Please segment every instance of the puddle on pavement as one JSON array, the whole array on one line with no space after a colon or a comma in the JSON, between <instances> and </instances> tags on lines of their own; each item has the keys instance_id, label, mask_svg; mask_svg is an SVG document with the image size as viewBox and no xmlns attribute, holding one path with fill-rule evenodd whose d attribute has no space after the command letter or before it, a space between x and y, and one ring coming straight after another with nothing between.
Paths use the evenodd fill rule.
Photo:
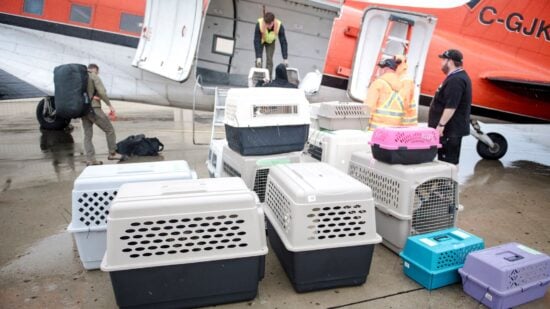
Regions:
<instances>
[{"instance_id":1,"label":"puddle on pavement","mask_svg":"<svg viewBox=\"0 0 550 309\"><path fill-rule=\"evenodd\" d=\"M63 231L57 234L47 237L33 244L12 260L4 265L0 269L0 277L2 281L10 278L26 276L48 276L52 274L56 274L60 275L67 274L71 274L81 270L81 265L78 263L70 233Z\"/></svg>"},{"instance_id":2,"label":"puddle on pavement","mask_svg":"<svg viewBox=\"0 0 550 309\"><path fill-rule=\"evenodd\" d=\"M499 160L487 160L481 159L474 165L473 173L466 178L465 186L478 186L495 183L504 178L505 177L510 177L512 172L513 174L521 173L527 175L536 175L546 177L550 177L550 166L541 163L525 160L521 160L503 163Z\"/></svg>"},{"instance_id":3,"label":"puddle on pavement","mask_svg":"<svg viewBox=\"0 0 550 309\"><path fill-rule=\"evenodd\" d=\"M525 160L517 160L519 161L514 161L510 163L511 167L524 170L530 173L531 173L542 176L549 176L550 178L550 166L536 162L529 161Z\"/></svg>"}]
</instances>

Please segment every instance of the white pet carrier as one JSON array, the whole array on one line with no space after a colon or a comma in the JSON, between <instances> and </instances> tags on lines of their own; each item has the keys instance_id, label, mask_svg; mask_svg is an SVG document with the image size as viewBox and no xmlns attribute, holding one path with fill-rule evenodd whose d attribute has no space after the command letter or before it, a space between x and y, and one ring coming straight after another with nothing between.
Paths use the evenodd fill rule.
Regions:
<instances>
[{"instance_id":1,"label":"white pet carrier","mask_svg":"<svg viewBox=\"0 0 550 309\"><path fill-rule=\"evenodd\" d=\"M372 134L371 132L358 130L338 130L334 131L318 130L312 130L306 148L309 155L319 161L327 163L337 168L345 173L347 173L349 165L349 161L353 152L362 151L370 152L371 148L368 143Z\"/></svg>"},{"instance_id":2,"label":"white pet carrier","mask_svg":"<svg viewBox=\"0 0 550 309\"><path fill-rule=\"evenodd\" d=\"M310 103L310 130L309 134L311 137L312 131L313 130L318 130L320 129L318 119L318 114L320 107L320 105L323 103Z\"/></svg>"},{"instance_id":3,"label":"white pet carrier","mask_svg":"<svg viewBox=\"0 0 550 309\"><path fill-rule=\"evenodd\" d=\"M298 68L286 68L287 75L287 79L289 82L290 83L296 85L296 87L299 87L300 83L300 74Z\"/></svg>"},{"instance_id":4,"label":"white pet carrier","mask_svg":"<svg viewBox=\"0 0 550 309\"><path fill-rule=\"evenodd\" d=\"M75 181L72 193L72 221L67 230L74 235L81 261L86 269L95 269L99 268L105 249L107 218L113 200L117 194L120 186L125 183L161 180L180 179L197 179L196 173L190 169L186 161L163 161L159 162L137 163L115 165L87 166Z\"/></svg>"},{"instance_id":5,"label":"white pet carrier","mask_svg":"<svg viewBox=\"0 0 550 309\"><path fill-rule=\"evenodd\" d=\"M257 86L259 82L266 83L270 81L269 72L267 69L263 68L256 68L254 67L249 70L248 81L248 87L252 88Z\"/></svg>"},{"instance_id":6,"label":"white pet carrier","mask_svg":"<svg viewBox=\"0 0 550 309\"><path fill-rule=\"evenodd\" d=\"M364 130L368 124L368 115L365 104L354 102L329 102L321 103L318 113L318 119L320 128L330 130L341 130L345 129L360 130Z\"/></svg>"},{"instance_id":7,"label":"white pet carrier","mask_svg":"<svg viewBox=\"0 0 550 309\"><path fill-rule=\"evenodd\" d=\"M169 181L127 184L122 186L109 214L107 234L107 249L100 269L109 271L118 305L122 307L129 306L170 304L174 307L203 306L212 304L253 298L256 294L258 282L263 275L264 258L267 252L263 212L257 201L256 195L246 187L240 178L208 178L195 180ZM245 287L239 280L248 282Z\"/></svg>"},{"instance_id":8,"label":"white pet carrier","mask_svg":"<svg viewBox=\"0 0 550 309\"><path fill-rule=\"evenodd\" d=\"M228 145L226 139L212 139L209 146L208 159L206 163L210 179L211 178L216 178L221 177L222 169L222 158L224 146Z\"/></svg>"},{"instance_id":9,"label":"white pet carrier","mask_svg":"<svg viewBox=\"0 0 550 309\"><path fill-rule=\"evenodd\" d=\"M356 285L364 283L368 274L374 245L382 241L376 230L374 203L370 189L348 175L325 163L296 163L276 166L272 168L268 180L264 209L269 222L268 232L270 244L288 275L296 291L309 291L340 286Z\"/></svg>"},{"instance_id":10,"label":"white pet carrier","mask_svg":"<svg viewBox=\"0 0 550 309\"><path fill-rule=\"evenodd\" d=\"M460 208L458 200L458 187L456 166L445 162L435 161L421 164L405 165L384 163L373 158L372 154L365 152L357 152L352 155L348 173L371 188L373 192L376 208L377 231L384 239L383 243L398 254L405 245L407 237L411 235L427 233L454 227L457 217L457 212Z\"/></svg>"},{"instance_id":11,"label":"white pet carrier","mask_svg":"<svg viewBox=\"0 0 550 309\"><path fill-rule=\"evenodd\" d=\"M261 155L281 153L303 150L304 145L307 140L309 125L309 104L302 90L297 89L275 88L233 88L228 91L228 95L226 100L225 121L226 136L229 147L243 155Z\"/></svg>"},{"instance_id":12,"label":"white pet carrier","mask_svg":"<svg viewBox=\"0 0 550 309\"><path fill-rule=\"evenodd\" d=\"M374 213L374 204L370 188L335 168L324 163L296 163L276 166L272 168L268 177L265 204L266 215L280 236L286 247L291 251L301 251L372 244L380 242L381 238L377 235Z\"/></svg>"},{"instance_id":13,"label":"white pet carrier","mask_svg":"<svg viewBox=\"0 0 550 309\"><path fill-rule=\"evenodd\" d=\"M256 192L261 202L264 202L267 178L271 167L278 164L295 163L300 162L301 152L294 152L282 154L262 156L243 156L232 150L228 147L224 145L221 176L224 177L241 177L244 181L248 188Z\"/></svg>"}]
</instances>

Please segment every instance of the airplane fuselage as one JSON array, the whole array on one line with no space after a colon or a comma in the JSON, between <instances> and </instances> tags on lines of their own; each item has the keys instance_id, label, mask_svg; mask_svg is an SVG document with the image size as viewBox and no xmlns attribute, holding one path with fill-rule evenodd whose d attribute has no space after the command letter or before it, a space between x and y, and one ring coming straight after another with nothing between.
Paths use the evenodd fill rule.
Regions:
<instances>
[{"instance_id":1,"label":"airplane fuselage","mask_svg":"<svg viewBox=\"0 0 550 309\"><path fill-rule=\"evenodd\" d=\"M72 62L85 63L96 62L102 67L101 76L111 97L117 99L186 108L212 110L213 98L208 88L220 85L215 82L205 83L196 77L206 69L212 71L227 71L230 81L226 86L233 86L231 78L237 85L253 62L252 31L256 16L261 16L262 5L278 13L287 29L290 49L289 62L297 65L302 73L317 69L323 72L323 85L317 95L310 97L310 101L350 100L347 94L349 74L353 66L363 14L368 5L363 2L345 1L339 17L332 22L330 12L298 6L294 8L284 7L284 1L271 2L256 0L247 5L228 6L222 1L204 1L202 35L193 72L185 83L179 83L131 66L140 36L140 27L124 25L124 20L134 21L144 15L145 1L82 1L82 5L90 7L89 21L73 21L71 2L66 0L49 0L38 12L26 7L23 0L0 3L0 68L28 82L49 93L53 93L53 81L50 75L56 65ZM530 1L519 2L490 0L474 1L453 9L406 9L436 16L438 20L428 53L420 90L422 103L428 102L444 77L437 54L449 48L459 48L464 54L466 70L472 79L474 91L474 112L483 112L491 116L522 121L550 121L548 90L550 83L550 20L550 5L544 2ZM235 56L226 58L208 56L209 36L226 21L236 41ZM275 62L281 60L277 50Z\"/></svg>"}]
</instances>

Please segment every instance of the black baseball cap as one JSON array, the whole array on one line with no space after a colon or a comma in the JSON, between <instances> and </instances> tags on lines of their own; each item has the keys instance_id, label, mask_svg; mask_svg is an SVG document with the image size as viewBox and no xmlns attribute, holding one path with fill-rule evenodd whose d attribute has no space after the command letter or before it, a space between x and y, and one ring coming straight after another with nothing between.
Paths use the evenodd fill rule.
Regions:
<instances>
[{"instance_id":1,"label":"black baseball cap","mask_svg":"<svg viewBox=\"0 0 550 309\"><path fill-rule=\"evenodd\" d=\"M395 60L393 59L385 59L381 61L380 61L378 65L379 67L383 68L388 67L392 69L392 70L396 70L397 66L397 64Z\"/></svg>"},{"instance_id":2,"label":"black baseball cap","mask_svg":"<svg viewBox=\"0 0 550 309\"><path fill-rule=\"evenodd\" d=\"M454 49L449 49L442 53L443 54L438 55L439 58L448 59L459 62L461 62L463 61L463 57L462 53L458 50Z\"/></svg>"}]
</instances>

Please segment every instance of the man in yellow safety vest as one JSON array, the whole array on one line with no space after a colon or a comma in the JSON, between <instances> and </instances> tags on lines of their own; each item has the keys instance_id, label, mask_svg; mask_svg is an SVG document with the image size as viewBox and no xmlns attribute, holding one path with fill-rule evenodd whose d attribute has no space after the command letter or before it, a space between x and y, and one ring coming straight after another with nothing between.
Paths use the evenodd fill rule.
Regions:
<instances>
[{"instance_id":1,"label":"man in yellow safety vest","mask_svg":"<svg viewBox=\"0 0 550 309\"><path fill-rule=\"evenodd\" d=\"M263 49L265 46L266 52L266 66L269 72L271 80L273 68L273 57L275 49L275 42L277 38L279 39L282 51L283 63L288 66L287 42L284 28L280 20L275 18L274 14L270 12L266 12L262 18L259 18L255 28L254 43L256 59L256 67L261 68L262 66L262 59Z\"/></svg>"},{"instance_id":2,"label":"man in yellow safety vest","mask_svg":"<svg viewBox=\"0 0 550 309\"><path fill-rule=\"evenodd\" d=\"M417 125L417 104L414 98L414 92L415 88L414 81L408 72L408 68L407 59L404 55L395 55L394 59L397 65L396 72L400 79L402 84L400 92L402 98L404 103L405 109L405 114L402 120L402 126L413 126Z\"/></svg>"},{"instance_id":3,"label":"man in yellow safety vest","mask_svg":"<svg viewBox=\"0 0 550 309\"><path fill-rule=\"evenodd\" d=\"M400 77L396 74L397 62L393 59L383 59L378 65L381 69L381 76L372 82L368 89L365 101L370 116L369 121L369 130L373 130L378 127L391 126L401 126L406 108L401 94L402 84Z\"/></svg>"}]
</instances>

